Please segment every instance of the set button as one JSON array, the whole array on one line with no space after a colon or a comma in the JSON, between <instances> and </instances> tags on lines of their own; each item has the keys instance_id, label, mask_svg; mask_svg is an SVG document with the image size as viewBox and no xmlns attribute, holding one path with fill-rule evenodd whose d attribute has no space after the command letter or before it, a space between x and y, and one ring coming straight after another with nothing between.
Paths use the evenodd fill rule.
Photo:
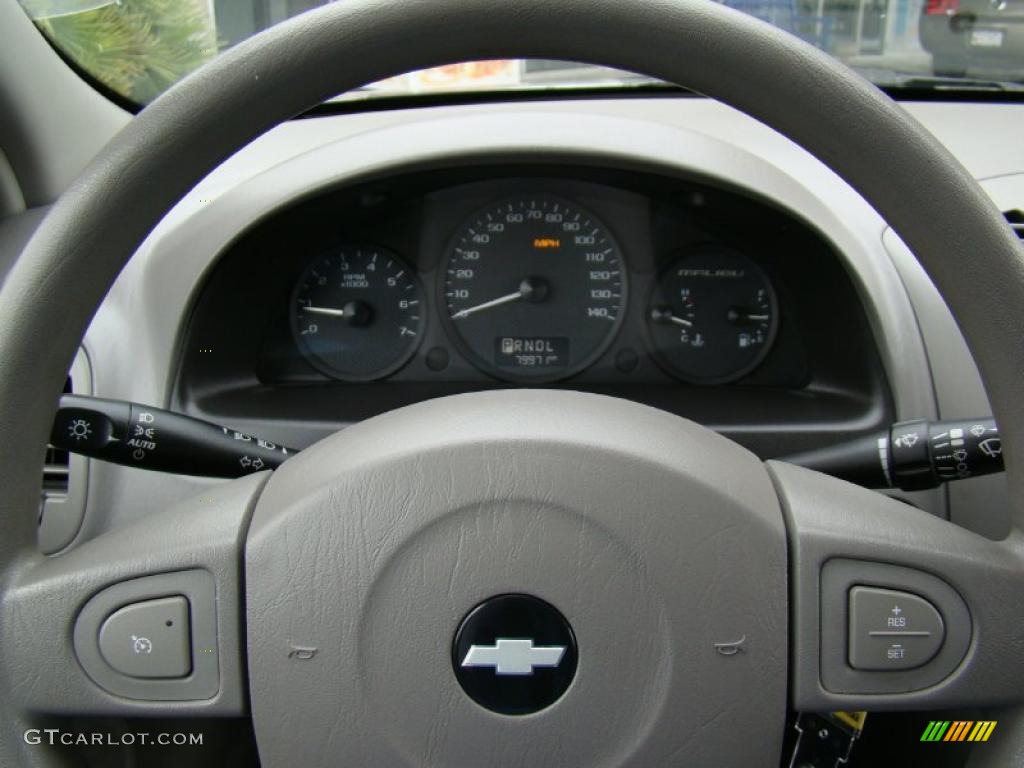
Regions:
<instances>
[{"instance_id":1,"label":"set button","mask_svg":"<svg viewBox=\"0 0 1024 768\"><path fill-rule=\"evenodd\" d=\"M912 593L866 586L854 586L849 591L849 626L848 657L849 665L855 669L871 671L891 671L911 669L924 665L934 657L942 646L945 636L945 628L941 615L929 601Z\"/></svg>"}]
</instances>

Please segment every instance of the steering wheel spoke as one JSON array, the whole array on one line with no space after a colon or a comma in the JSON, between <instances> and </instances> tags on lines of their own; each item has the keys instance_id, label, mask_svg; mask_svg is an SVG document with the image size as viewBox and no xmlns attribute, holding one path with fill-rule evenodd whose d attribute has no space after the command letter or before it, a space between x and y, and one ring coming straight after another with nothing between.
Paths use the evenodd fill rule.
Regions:
<instances>
[{"instance_id":1,"label":"steering wheel spoke","mask_svg":"<svg viewBox=\"0 0 1024 768\"><path fill-rule=\"evenodd\" d=\"M1024 697L1024 656L1021 651L1024 616L1024 554L1018 534L1005 541L992 541L891 498L806 469L778 462L767 462L783 508L790 540L792 635L791 695L795 709L815 711L875 709L936 709L946 707L1019 703Z\"/></svg>"},{"instance_id":2,"label":"steering wheel spoke","mask_svg":"<svg viewBox=\"0 0 1024 768\"><path fill-rule=\"evenodd\" d=\"M4 597L0 622L0 647L6 672L5 695L22 713L74 715L241 714L245 702L240 573L243 541L251 512L269 472L222 484L124 528L116 529L58 557L28 557L20 565Z\"/></svg>"}]
</instances>

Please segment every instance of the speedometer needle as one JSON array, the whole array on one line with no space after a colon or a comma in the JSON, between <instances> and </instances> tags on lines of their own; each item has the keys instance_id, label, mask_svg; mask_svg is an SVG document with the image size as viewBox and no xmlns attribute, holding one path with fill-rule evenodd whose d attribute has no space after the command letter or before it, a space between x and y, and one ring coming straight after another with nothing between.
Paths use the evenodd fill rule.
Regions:
<instances>
[{"instance_id":1,"label":"speedometer needle","mask_svg":"<svg viewBox=\"0 0 1024 768\"><path fill-rule=\"evenodd\" d=\"M451 319L462 319L478 312L521 300L525 300L532 303L542 302L547 296L549 288L547 282L540 278L534 277L526 277L520 283L519 290L474 306L457 311L451 315Z\"/></svg>"},{"instance_id":2,"label":"speedometer needle","mask_svg":"<svg viewBox=\"0 0 1024 768\"><path fill-rule=\"evenodd\" d=\"M469 316L475 313L520 300L524 297L522 291L517 291L498 298L484 302L474 306L460 310L450 316L454 319L461 319Z\"/></svg>"}]
</instances>

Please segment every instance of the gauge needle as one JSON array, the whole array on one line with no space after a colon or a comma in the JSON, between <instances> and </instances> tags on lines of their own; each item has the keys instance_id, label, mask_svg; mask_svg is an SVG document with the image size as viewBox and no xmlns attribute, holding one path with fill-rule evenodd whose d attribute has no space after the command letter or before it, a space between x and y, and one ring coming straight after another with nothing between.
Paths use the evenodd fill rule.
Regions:
<instances>
[{"instance_id":1,"label":"gauge needle","mask_svg":"<svg viewBox=\"0 0 1024 768\"><path fill-rule=\"evenodd\" d=\"M693 327L693 322L674 315L670 307L657 307L652 310L651 314L651 318L654 322L665 323L672 323L686 327Z\"/></svg>"},{"instance_id":2,"label":"gauge needle","mask_svg":"<svg viewBox=\"0 0 1024 768\"><path fill-rule=\"evenodd\" d=\"M345 317L351 314L351 312L347 312L344 308L339 309L326 307L312 306L301 306L302 311L310 313L338 317Z\"/></svg>"},{"instance_id":3,"label":"gauge needle","mask_svg":"<svg viewBox=\"0 0 1024 768\"><path fill-rule=\"evenodd\" d=\"M467 317L475 313L489 309L519 300L523 298L523 291L517 291L498 298L484 302L475 306L463 309L451 315L452 319L459 319Z\"/></svg>"},{"instance_id":4,"label":"gauge needle","mask_svg":"<svg viewBox=\"0 0 1024 768\"><path fill-rule=\"evenodd\" d=\"M369 325L372 321L374 313L370 306L361 301L350 301L340 308L324 307L308 305L303 305L299 308L304 312L334 317L343 318L348 325L357 327Z\"/></svg>"},{"instance_id":5,"label":"gauge needle","mask_svg":"<svg viewBox=\"0 0 1024 768\"><path fill-rule=\"evenodd\" d=\"M755 322L768 322L772 317L768 314L752 314L741 308L732 308L727 311L726 316L727 321L735 324Z\"/></svg>"},{"instance_id":6,"label":"gauge needle","mask_svg":"<svg viewBox=\"0 0 1024 768\"><path fill-rule=\"evenodd\" d=\"M547 298L549 290L548 284L544 279L530 276L523 279L520 283L519 290L474 306L457 311L451 315L452 319L462 319L478 312L520 300L525 300L532 303L542 302Z\"/></svg>"}]
</instances>

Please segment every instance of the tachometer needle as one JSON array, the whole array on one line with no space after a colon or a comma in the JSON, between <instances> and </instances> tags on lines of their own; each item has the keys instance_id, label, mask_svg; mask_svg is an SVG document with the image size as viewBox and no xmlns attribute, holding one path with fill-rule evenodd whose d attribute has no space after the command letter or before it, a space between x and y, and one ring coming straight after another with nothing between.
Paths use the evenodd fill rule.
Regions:
<instances>
[{"instance_id":1,"label":"tachometer needle","mask_svg":"<svg viewBox=\"0 0 1024 768\"><path fill-rule=\"evenodd\" d=\"M348 301L342 308L325 307L309 305L301 305L300 309L305 312L344 319L348 325L356 327L369 325L373 321L374 313L372 307L361 301Z\"/></svg>"},{"instance_id":2,"label":"tachometer needle","mask_svg":"<svg viewBox=\"0 0 1024 768\"><path fill-rule=\"evenodd\" d=\"M339 309L335 308L302 305L300 309L305 312L316 314L338 317L345 317L352 313L347 311L343 308Z\"/></svg>"}]
</instances>

